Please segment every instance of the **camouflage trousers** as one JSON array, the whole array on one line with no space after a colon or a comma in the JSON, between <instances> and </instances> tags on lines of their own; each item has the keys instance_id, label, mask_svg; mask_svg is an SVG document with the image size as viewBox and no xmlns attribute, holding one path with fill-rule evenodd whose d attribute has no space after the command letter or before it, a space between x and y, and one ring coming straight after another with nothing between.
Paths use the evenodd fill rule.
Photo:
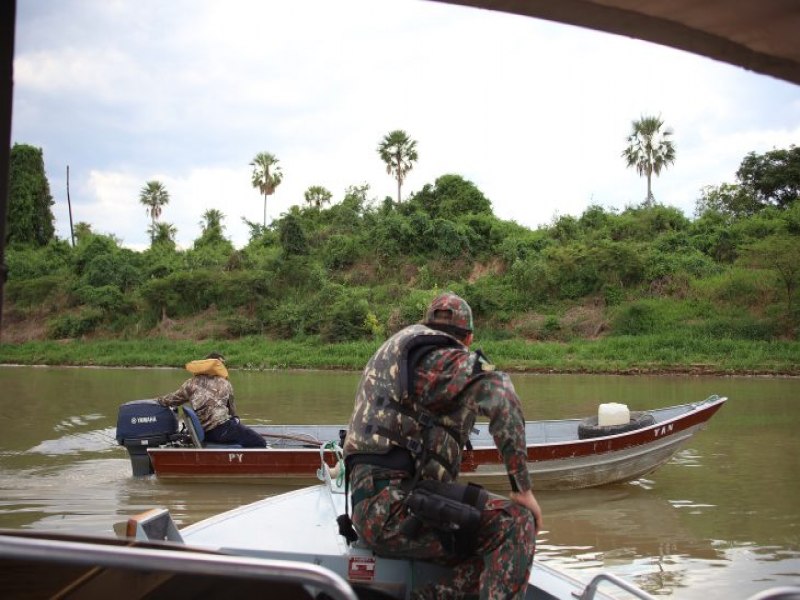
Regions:
<instances>
[{"instance_id":1,"label":"camouflage trousers","mask_svg":"<svg viewBox=\"0 0 800 600\"><path fill-rule=\"evenodd\" d=\"M414 591L412 598L419 599L431 598L442 599L480 598L485 600L524 598L535 549L535 528L533 515L528 509L503 498L491 495L482 513L475 547L471 554L460 556L452 548L444 534L425 525L410 539L403 531L403 525L410 517L404 504L406 493L399 485L399 479L396 485L388 485L374 495L359 502L353 509L352 520L361 540L379 556L425 560L453 567L451 580L430 585ZM369 485L369 481L361 480L360 486Z\"/></svg>"}]
</instances>

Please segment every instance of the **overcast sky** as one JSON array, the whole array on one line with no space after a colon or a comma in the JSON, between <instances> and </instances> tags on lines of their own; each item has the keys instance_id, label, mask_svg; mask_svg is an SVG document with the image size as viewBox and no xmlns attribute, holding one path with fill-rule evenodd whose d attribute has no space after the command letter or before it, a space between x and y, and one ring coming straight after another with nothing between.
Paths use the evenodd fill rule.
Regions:
<instances>
[{"instance_id":1,"label":"overcast sky","mask_svg":"<svg viewBox=\"0 0 800 600\"><path fill-rule=\"evenodd\" d=\"M147 180L164 182L171 198L160 219L176 225L178 245L188 248L199 235L202 212L214 207L225 214L226 233L238 248L246 243L248 231L241 217L261 223L264 199L251 185L251 161L258 152L267 151L278 157L285 179L268 201L268 221L303 202L303 192L314 184L328 188L338 203L349 185L369 184L371 199L396 195L396 185L375 150L385 133L400 128L416 141L419 159L403 187L403 197L451 172L472 181L491 200L496 216L534 228L562 215L579 216L591 203L618 210L643 201L646 183L620 158L632 121L643 115L660 115L673 130L678 160L652 184L656 200L692 215L702 186L735 181L735 172L745 154L800 144L800 87L680 51L609 34L517 16L421 0L251 0L18 0L12 141L42 147L53 198L58 237L69 238L66 184L67 164L74 221L88 221L95 232L115 234L127 246L141 250L148 245L148 217L138 195Z\"/></svg>"}]
</instances>

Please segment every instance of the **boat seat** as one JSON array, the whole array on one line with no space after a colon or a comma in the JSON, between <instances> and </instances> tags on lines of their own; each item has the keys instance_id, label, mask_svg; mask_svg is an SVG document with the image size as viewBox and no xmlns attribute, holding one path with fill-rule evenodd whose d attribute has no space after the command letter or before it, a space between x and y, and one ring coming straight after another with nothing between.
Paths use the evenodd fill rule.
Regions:
<instances>
[{"instance_id":1,"label":"boat seat","mask_svg":"<svg viewBox=\"0 0 800 600\"><path fill-rule=\"evenodd\" d=\"M206 441L205 436L205 432L198 416L194 409L187 405L183 405L178 408L179 413L182 413L182 420L196 448L241 448L242 446L238 444L223 444Z\"/></svg>"}]
</instances>

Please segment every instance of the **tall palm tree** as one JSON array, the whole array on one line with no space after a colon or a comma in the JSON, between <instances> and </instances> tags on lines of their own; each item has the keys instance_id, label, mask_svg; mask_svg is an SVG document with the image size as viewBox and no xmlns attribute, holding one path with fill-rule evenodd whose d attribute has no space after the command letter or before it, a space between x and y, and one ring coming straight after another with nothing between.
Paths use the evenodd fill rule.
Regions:
<instances>
[{"instance_id":1,"label":"tall palm tree","mask_svg":"<svg viewBox=\"0 0 800 600\"><path fill-rule=\"evenodd\" d=\"M305 199L308 204L317 208L321 208L322 205L330 202L333 194L323 186L314 185L309 187L304 194Z\"/></svg>"},{"instance_id":2,"label":"tall palm tree","mask_svg":"<svg viewBox=\"0 0 800 600\"><path fill-rule=\"evenodd\" d=\"M387 173L394 176L397 181L398 187L398 195L397 202L401 203L401 190L402 184L408 173L413 168L413 164L418 158L415 140L411 140L405 132L401 130L394 130L385 136L379 145L377 150L382 160L386 163L387 169Z\"/></svg>"},{"instance_id":3,"label":"tall palm tree","mask_svg":"<svg viewBox=\"0 0 800 600\"><path fill-rule=\"evenodd\" d=\"M266 152L262 152L257 154L250 164L253 168L252 181L252 186L258 189L264 196L264 219L263 226L266 227L266 217L267 197L275 192L276 187L281 183L283 175L282 176L281 168L278 164L279 160L272 154Z\"/></svg>"},{"instance_id":4,"label":"tall palm tree","mask_svg":"<svg viewBox=\"0 0 800 600\"><path fill-rule=\"evenodd\" d=\"M647 196L644 202L649 205L654 201L651 185L652 174L658 176L663 168L674 163L676 155L675 143L670 139L673 133L671 128L662 129L664 122L660 117L648 116L642 116L639 120L632 123L632 130L627 138L628 146L622 154L626 161L628 167L635 167L640 176L647 176Z\"/></svg>"},{"instance_id":5,"label":"tall palm tree","mask_svg":"<svg viewBox=\"0 0 800 600\"><path fill-rule=\"evenodd\" d=\"M151 180L141 189L139 198L141 203L146 206L146 209L151 219L151 242L157 219L159 218L162 212L162 207L169 203L169 195L164 185L160 182L156 180Z\"/></svg>"}]
</instances>

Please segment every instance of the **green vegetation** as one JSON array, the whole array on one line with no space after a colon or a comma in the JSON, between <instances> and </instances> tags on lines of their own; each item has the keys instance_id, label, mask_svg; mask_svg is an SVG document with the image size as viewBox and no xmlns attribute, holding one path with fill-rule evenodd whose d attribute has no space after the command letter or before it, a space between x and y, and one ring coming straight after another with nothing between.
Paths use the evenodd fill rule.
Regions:
<instances>
[{"instance_id":1,"label":"green vegetation","mask_svg":"<svg viewBox=\"0 0 800 600\"><path fill-rule=\"evenodd\" d=\"M45 172L42 149L25 144L14 144L11 150L9 160L9 203L5 243L30 244L37 246L44 246L54 235L54 217L50 207L54 204Z\"/></svg>"},{"instance_id":2,"label":"green vegetation","mask_svg":"<svg viewBox=\"0 0 800 600\"><path fill-rule=\"evenodd\" d=\"M168 224L159 224L157 222L162 212L162 207L169 203L169 194L164 185L158 181L153 180L146 183L140 192L139 200L146 208L147 212L151 219L151 223L149 231L152 242L158 237L168 236L169 233Z\"/></svg>"},{"instance_id":3,"label":"green vegetation","mask_svg":"<svg viewBox=\"0 0 800 600\"><path fill-rule=\"evenodd\" d=\"M644 202L651 204L655 200L652 190L652 176L660 174L661 170L674 163L676 153L674 143L671 138L673 133L670 128L662 129L664 122L660 117L648 116L642 116L639 120L632 122L632 130L627 139L628 145L622 153L628 167L635 167L640 176L645 176L647 180L647 194Z\"/></svg>"},{"instance_id":4,"label":"green vegetation","mask_svg":"<svg viewBox=\"0 0 800 600\"><path fill-rule=\"evenodd\" d=\"M569 343L551 342L532 342L520 339L476 341L476 347L480 347L499 368L508 371L582 373L680 373L730 375L737 374L800 375L800 345L787 341L774 342L703 338L688 338L664 334L644 336L616 336L595 340L577 339ZM259 336L248 336L236 339L191 341L156 338L143 340L41 341L1 345L3 362L14 364L39 364L138 367L181 366L192 359L212 351L221 351L229 361L229 368L251 370L284 369L330 369L361 370L378 346L378 341L357 341L328 344L313 340L267 340Z\"/></svg>"},{"instance_id":5,"label":"green vegetation","mask_svg":"<svg viewBox=\"0 0 800 600\"><path fill-rule=\"evenodd\" d=\"M494 216L491 203L473 183L456 174L444 174L403 201L369 199L369 186L352 186L337 203L323 186L309 187L304 200L267 226L249 223L252 237L242 249L236 249L224 235L224 213L214 208L203 213L202 233L189 250L176 249L172 225L156 223L150 248L140 253L121 247L113 236L97 235L84 223L75 248L51 236L44 244L11 241L6 254L9 268L0 362L114 365L181 365L202 351L220 350L241 368L361 368L377 345L391 333L419 319L432 296L447 288L466 297L476 314L476 341L500 367L510 370L590 372L800 373L800 305L796 298L800 274L800 170L796 170L797 148L787 150L747 156L734 184L705 189L692 220L677 209L650 201L618 211L590 205L580 217L564 216L535 231Z\"/></svg>"},{"instance_id":6,"label":"green vegetation","mask_svg":"<svg viewBox=\"0 0 800 600\"><path fill-rule=\"evenodd\" d=\"M282 181L283 176L281 168L278 164L279 160L272 153L262 152L257 154L250 164L253 168L251 183L253 187L259 189L260 193L264 195L264 218L263 227L266 228L267 200L268 196L274 194L277 187Z\"/></svg>"},{"instance_id":7,"label":"green vegetation","mask_svg":"<svg viewBox=\"0 0 800 600\"><path fill-rule=\"evenodd\" d=\"M401 202L401 191L403 182L418 158L415 140L411 140L403 130L394 130L384 137L378 147L378 152L382 161L386 164L387 172L396 179L398 188L397 197L397 203Z\"/></svg>"}]
</instances>

